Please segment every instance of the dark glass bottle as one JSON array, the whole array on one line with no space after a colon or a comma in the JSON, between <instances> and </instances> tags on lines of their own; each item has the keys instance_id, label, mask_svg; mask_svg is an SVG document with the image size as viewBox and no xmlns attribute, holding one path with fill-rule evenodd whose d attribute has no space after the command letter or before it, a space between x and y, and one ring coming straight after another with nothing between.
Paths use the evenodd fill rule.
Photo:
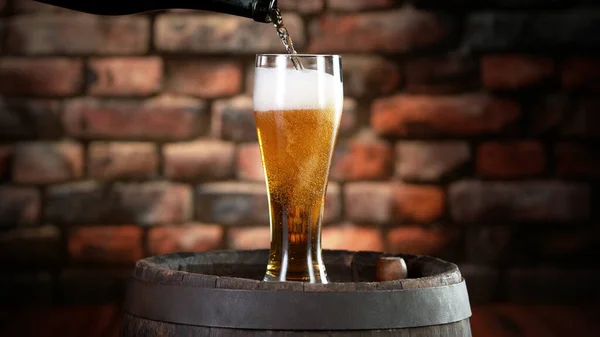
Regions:
<instances>
[{"instance_id":1,"label":"dark glass bottle","mask_svg":"<svg viewBox=\"0 0 600 337\"><path fill-rule=\"evenodd\" d=\"M36 0L36 1L56 6L87 13L102 15L122 15L139 13L157 10L174 9L193 9L209 11L234 15L251 18L259 22L268 22L268 15L271 10L277 6L277 0Z\"/></svg>"}]
</instances>

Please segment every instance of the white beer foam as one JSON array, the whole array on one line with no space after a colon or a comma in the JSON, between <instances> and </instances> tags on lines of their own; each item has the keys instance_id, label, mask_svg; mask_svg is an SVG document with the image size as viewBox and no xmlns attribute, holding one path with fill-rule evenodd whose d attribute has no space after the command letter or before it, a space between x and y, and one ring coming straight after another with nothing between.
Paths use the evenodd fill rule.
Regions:
<instances>
[{"instance_id":1,"label":"white beer foam","mask_svg":"<svg viewBox=\"0 0 600 337\"><path fill-rule=\"evenodd\" d=\"M333 109L338 115L341 114L343 103L343 87L340 79L323 71L311 70L299 70L283 68L257 68L255 73L254 96L254 111L314 109Z\"/></svg>"}]
</instances>

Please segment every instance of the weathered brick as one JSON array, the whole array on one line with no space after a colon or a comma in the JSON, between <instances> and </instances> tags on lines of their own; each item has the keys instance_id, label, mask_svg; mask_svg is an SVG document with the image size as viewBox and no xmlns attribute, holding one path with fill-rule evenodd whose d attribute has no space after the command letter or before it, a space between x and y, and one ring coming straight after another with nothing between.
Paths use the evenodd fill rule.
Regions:
<instances>
[{"instance_id":1,"label":"weathered brick","mask_svg":"<svg viewBox=\"0 0 600 337\"><path fill-rule=\"evenodd\" d=\"M45 184L75 180L83 176L84 155L82 145L69 141L64 141L57 143L33 142L16 144L14 148L12 171L12 180L18 183Z\"/></svg>"},{"instance_id":2,"label":"weathered brick","mask_svg":"<svg viewBox=\"0 0 600 337\"><path fill-rule=\"evenodd\" d=\"M477 305L498 302L499 274L498 270L484 265L464 264L459 266L462 275L469 285L469 299L472 305Z\"/></svg>"},{"instance_id":3,"label":"weathered brick","mask_svg":"<svg viewBox=\"0 0 600 337\"><path fill-rule=\"evenodd\" d=\"M228 233L228 249L239 249L243 250L248 249L268 249L270 246L270 230L268 226L263 226L259 227L239 228L232 228Z\"/></svg>"},{"instance_id":4,"label":"weathered brick","mask_svg":"<svg viewBox=\"0 0 600 337\"><path fill-rule=\"evenodd\" d=\"M474 58L463 55L459 53L450 53L439 56L423 57L412 59L407 61L405 70L406 92L414 94L445 94L463 92L475 89L479 84L479 77L477 65Z\"/></svg>"},{"instance_id":5,"label":"weathered brick","mask_svg":"<svg viewBox=\"0 0 600 337\"><path fill-rule=\"evenodd\" d=\"M57 100L40 100L18 99L4 100L0 99L0 139L8 139L13 141L17 139L53 139L60 138L62 134L59 113L60 106Z\"/></svg>"},{"instance_id":6,"label":"weathered brick","mask_svg":"<svg viewBox=\"0 0 600 337\"><path fill-rule=\"evenodd\" d=\"M126 263L131 264L143 257L142 242L142 231L140 227L134 226L92 226L90 227L77 227L71 230L68 235L68 252L72 260L77 262L94 263Z\"/></svg>"},{"instance_id":7,"label":"weathered brick","mask_svg":"<svg viewBox=\"0 0 600 337\"><path fill-rule=\"evenodd\" d=\"M131 268L121 269L91 269L63 269L59 276L59 291L63 295L61 299L63 303L72 305L109 304L122 301L125 296L127 287L131 278Z\"/></svg>"},{"instance_id":8,"label":"weathered brick","mask_svg":"<svg viewBox=\"0 0 600 337\"><path fill-rule=\"evenodd\" d=\"M288 0L279 0L277 4L280 9L284 11L293 11L305 14L312 14L317 13L323 10L324 0L308 0L304 1Z\"/></svg>"},{"instance_id":9,"label":"weathered brick","mask_svg":"<svg viewBox=\"0 0 600 337\"><path fill-rule=\"evenodd\" d=\"M346 184L344 188L344 200L345 218L351 221L362 223L368 223L385 224L391 222L393 217L393 211L392 207L394 194L393 196L392 184L386 183L374 183L361 182Z\"/></svg>"},{"instance_id":10,"label":"weathered brick","mask_svg":"<svg viewBox=\"0 0 600 337\"><path fill-rule=\"evenodd\" d=\"M600 99L589 97L582 97L580 98L563 94L555 94L542 98L540 103L535 108L531 128L532 132L539 134L557 134L572 137L585 137L596 138L600 133L600 114L596 113L600 107Z\"/></svg>"},{"instance_id":11,"label":"weathered brick","mask_svg":"<svg viewBox=\"0 0 600 337\"><path fill-rule=\"evenodd\" d=\"M519 233L519 237L521 245L517 248L523 247L522 251L527 251L529 256L533 263L544 260L553 263L568 263L572 266L579 266L586 267L595 262L595 257L600 254L600 226L593 225L591 226L583 226L574 228L570 227L551 230L541 232L535 228L525 233ZM533 251L531 246L532 241L536 243L533 246ZM518 249L512 249L513 253ZM532 250L535 254L531 254Z\"/></svg>"},{"instance_id":12,"label":"weathered brick","mask_svg":"<svg viewBox=\"0 0 600 337\"><path fill-rule=\"evenodd\" d=\"M464 94L462 95L445 97L400 95L376 100L372 106L371 125L376 132L388 136L419 136L442 135L471 135L499 133L508 125L516 120L521 113L520 105L510 100L490 97L484 94Z\"/></svg>"},{"instance_id":13,"label":"weathered brick","mask_svg":"<svg viewBox=\"0 0 600 337\"><path fill-rule=\"evenodd\" d=\"M94 54L141 54L148 51L150 31L149 18L142 16L120 17L106 17L83 14L46 14L42 15L25 15L12 17L8 23L9 33L6 42L6 49L12 53L34 55L65 54L69 55Z\"/></svg>"},{"instance_id":14,"label":"weathered brick","mask_svg":"<svg viewBox=\"0 0 600 337\"><path fill-rule=\"evenodd\" d=\"M570 89L590 89L596 91L600 90L600 60L596 58L573 58L565 61L562 67L561 78L563 86Z\"/></svg>"},{"instance_id":15,"label":"weathered brick","mask_svg":"<svg viewBox=\"0 0 600 337\"><path fill-rule=\"evenodd\" d=\"M513 259L519 258L516 253L516 248L512 245L513 239L513 234L511 230L508 226L483 226L481 227L468 229L466 236L467 260L473 263L479 263L488 265L492 264L509 263L517 264Z\"/></svg>"},{"instance_id":16,"label":"weathered brick","mask_svg":"<svg viewBox=\"0 0 600 337\"><path fill-rule=\"evenodd\" d=\"M183 15L168 14L157 16L154 29L155 33L154 43L158 50L168 52L236 53L247 53L251 54L269 52L284 52L284 47L271 25L261 25L245 18L223 15ZM301 18L295 14L286 14L284 18L287 27L294 41L295 47L302 49L305 40L303 32L303 26Z\"/></svg>"},{"instance_id":17,"label":"weathered brick","mask_svg":"<svg viewBox=\"0 0 600 337\"><path fill-rule=\"evenodd\" d=\"M89 61L87 70L88 82L88 92L93 95L102 96L143 96L152 94L156 92L160 89L162 80L162 59L158 57L134 57L132 58L94 58Z\"/></svg>"},{"instance_id":18,"label":"weathered brick","mask_svg":"<svg viewBox=\"0 0 600 337\"><path fill-rule=\"evenodd\" d=\"M352 97L369 97L391 93L399 84L401 77L400 71L395 64L379 56L345 56L343 59L343 65L344 91L345 95Z\"/></svg>"},{"instance_id":19,"label":"weathered brick","mask_svg":"<svg viewBox=\"0 0 600 337\"><path fill-rule=\"evenodd\" d=\"M67 96L75 94L81 90L83 83L83 64L81 60L61 57L51 58L13 58L0 58L0 91L5 95L28 95L51 96Z\"/></svg>"},{"instance_id":20,"label":"weathered brick","mask_svg":"<svg viewBox=\"0 0 600 337\"><path fill-rule=\"evenodd\" d=\"M554 73L554 64L553 60L548 58L535 56L512 54L507 55L487 55L482 58L481 65L482 82L484 86L491 89L504 90L514 90L539 84L550 79Z\"/></svg>"},{"instance_id":21,"label":"weathered brick","mask_svg":"<svg viewBox=\"0 0 600 337\"><path fill-rule=\"evenodd\" d=\"M572 52L578 50L586 50L600 44L600 36L596 32L600 18L600 12L582 8L577 8L561 11L537 11L527 12L495 11L479 11L468 16L465 27L463 47L474 52L486 51L523 50L537 51L542 50L563 50L567 49Z\"/></svg>"},{"instance_id":22,"label":"weathered brick","mask_svg":"<svg viewBox=\"0 0 600 337\"><path fill-rule=\"evenodd\" d=\"M342 205L341 196L342 192L340 187L338 184L329 182L326 193L324 210L323 223L326 224L332 223L340 220L342 216Z\"/></svg>"},{"instance_id":23,"label":"weathered brick","mask_svg":"<svg viewBox=\"0 0 600 337\"><path fill-rule=\"evenodd\" d=\"M51 305L53 300L53 291L52 280L49 272L40 271L24 272L18 272L10 271L1 273L0 274L0 302L4 305L12 304L21 306L26 305Z\"/></svg>"},{"instance_id":24,"label":"weathered brick","mask_svg":"<svg viewBox=\"0 0 600 337\"><path fill-rule=\"evenodd\" d=\"M470 151L467 143L458 141L433 142L411 141L400 141L396 147L396 175L404 180L427 181L439 181L454 174L467 164L470 159Z\"/></svg>"},{"instance_id":25,"label":"weathered brick","mask_svg":"<svg viewBox=\"0 0 600 337\"><path fill-rule=\"evenodd\" d=\"M202 140L191 142L166 144L163 149L164 165L164 174L168 179L199 181L227 179L233 177L235 150L232 143L215 140Z\"/></svg>"},{"instance_id":26,"label":"weathered brick","mask_svg":"<svg viewBox=\"0 0 600 337\"><path fill-rule=\"evenodd\" d=\"M22 228L18 228L0 232L0 260L4 265L11 264L44 265L48 266L57 263L61 255L61 246L60 231L54 226L47 225L42 227Z\"/></svg>"},{"instance_id":27,"label":"weathered brick","mask_svg":"<svg viewBox=\"0 0 600 337\"><path fill-rule=\"evenodd\" d=\"M434 221L440 218L444 211L445 203L445 196L444 191L439 187L435 186L415 185L397 184L393 186L393 205L394 219L403 222L415 222L426 223Z\"/></svg>"},{"instance_id":28,"label":"weathered brick","mask_svg":"<svg viewBox=\"0 0 600 337\"><path fill-rule=\"evenodd\" d=\"M584 269L569 269L569 277L564 276L565 271L561 268L541 268L516 268L509 271L505 283L507 300L516 303L556 304L569 304L596 303L600 298L600 293L597 288L597 285L600 280L600 271L588 268Z\"/></svg>"},{"instance_id":29,"label":"weathered brick","mask_svg":"<svg viewBox=\"0 0 600 337\"><path fill-rule=\"evenodd\" d=\"M201 224L192 223L181 226L164 226L151 228L148 234L147 242L147 246L151 255L160 255L178 252L193 252L214 250L222 247L223 232L223 228L218 225Z\"/></svg>"},{"instance_id":30,"label":"weathered brick","mask_svg":"<svg viewBox=\"0 0 600 337\"><path fill-rule=\"evenodd\" d=\"M477 147L477 172L480 176L488 178L519 178L538 175L544 172L546 165L546 159L544 147L541 143L534 141L510 141L506 142L484 142Z\"/></svg>"},{"instance_id":31,"label":"weathered brick","mask_svg":"<svg viewBox=\"0 0 600 337\"><path fill-rule=\"evenodd\" d=\"M63 116L63 125L68 134L74 137L86 139L121 139L126 140L133 139L146 140L183 140L192 138L203 133L208 123L208 115L205 104L201 101L179 97L164 96L153 99L142 101L104 101L86 98L73 100L67 103Z\"/></svg>"},{"instance_id":32,"label":"weathered brick","mask_svg":"<svg viewBox=\"0 0 600 337\"><path fill-rule=\"evenodd\" d=\"M138 183L119 183L112 186L89 182L82 182L53 186L48 189L45 215L48 220L57 223L84 224L133 224L146 225L182 223L191 219L192 202L191 188L185 185L160 182Z\"/></svg>"},{"instance_id":33,"label":"weathered brick","mask_svg":"<svg viewBox=\"0 0 600 337\"><path fill-rule=\"evenodd\" d=\"M394 0L327 0L329 9L337 10L350 11L358 11L366 9L377 9L393 7L398 2Z\"/></svg>"},{"instance_id":34,"label":"weathered brick","mask_svg":"<svg viewBox=\"0 0 600 337\"><path fill-rule=\"evenodd\" d=\"M267 195L266 188L263 183L243 183L226 182L222 183L212 183L199 186L196 191L196 218L202 222L217 223L230 226L243 225L265 225L269 224L269 219Z\"/></svg>"},{"instance_id":35,"label":"weathered brick","mask_svg":"<svg viewBox=\"0 0 600 337\"><path fill-rule=\"evenodd\" d=\"M459 6L464 6L470 10L481 9L535 9L539 10L544 9L554 9L566 7L571 7L575 4L588 4L596 0L579 0L575 1L569 0L487 0L483 2L479 0L446 0L442 1L436 0L411 0L411 2L420 8L445 9L455 9Z\"/></svg>"},{"instance_id":36,"label":"weathered brick","mask_svg":"<svg viewBox=\"0 0 600 337\"><path fill-rule=\"evenodd\" d=\"M408 7L398 10L391 10L386 12L339 15L327 15L313 21L310 25L309 33L311 39L307 49L311 52L370 52L374 51L391 52L407 52L431 46L440 43L442 39L448 35L450 26L431 13L423 12Z\"/></svg>"},{"instance_id":37,"label":"weathered brick","mask_svg":"<svg viewBox=\"0 0 600 337\"><path fill-rule=\"evenodd\" d=\"M392 175L393 161L393 154L392 147L388 142L372 137L362 137L360 136L346 143L338 144L333 158L330 176L334 180L378 180L387 178Z\"/></svg>"},{"instance_id":38,"label":"weathered brick","mask_svg":"<svg viewBox=\"0 0 600 337\"><path fill-rule=\"evenodd\" d=\"M12 146L8 145L0 145L0 181L4 181L6 178L6 176L9 171L10 163L12 156L13 149Z\"/></svg>"},{"instance_id":39,"label":"weathered brick","mask_svg":"<svg viewBox=\"0 0 600 337\"><path fill-rule=\"evenodd\" d=\"M577 178L600 179L600 152L597 147L590 144L584 144L569 142L564 142L556 144L554 151L556 166L556 171L558 176L564 178Z\"/></svg>"},{"instance_id":40,"label":"weathered brick","mask_svg":"<svg viewBox=\"0 0 600 337\"><path fill-rule=\"evenodd\" d=\"M165 86L168 91L177 93L197 96L203 98L211 98L234 95L241 90L242 80L242 70L240 64L232 61L212 60L171 60L167 62L167 72L168 76Z\"/></svg>"},{"instance_id":41,"label":"weathered brick","mask_svg":"<svg viewBox=\"0 0 600 337\"><path fill-rule=\"evenodd\" d=\"M256 141L257 137L253 107L252 98L244 96L240 96L232 99L220 100L214 102L213 107L213 121L211 127L213 136L228 140L240 142L249 141Z\"/></svg>"},{"instance_id":42,"label":"weathered brick","mask_svg":"<svg viewBox=\"0 0 600 337\"><path fill-rule=\"evenodd\" d=\"M545 181L521 182L517 183L505 182L460 181L451 185L449 191L449 202L451 215L454 220L461 223L508 223L512 221L557 222L586 221L590 216L590 189L588 185L582 184Z\"/></svg>"},{"instance_id":43,"label":"weathered brick","mask_svg":"<svg viewBox=\"0 0 600 337\"><path fill-rule=\"evenodd\" d=\"M437 255L445 251L456 237L456 231L448 228L441 228L437 227L431 228L426 228L415 225L396 228L390 230L387 235L387 241L390 252L397 253L423 255Z\"/></svg>"},{"instance_id":44,"label":"weathered brick","mask_svg":"<svg viewBox=\"0 0 600 337\"><path fill-rule=\"evenodd\" d=\"M158 155L155 145L151 143L131 142L93 142L89 145L88 156L88 171L90 176L96 179L108 180L125 179L142 179L154 177L157 173L158 161Z\"/></svg>"},{"instance_id":45,"label":"weathered brick","mask_svg":"<svg viewBox=\"0 0 600 337\"><path fill-rule=\"evenodd\" d=\"M37 222L40 216L41 202L40 192L37 189L29 187L21 187L2 185L0 187L0 227L13 224L31 224Z\"/></svg>"},{"instance_id":46,"label":"weathered brick","mask_svg":"<svg viewBox=\"0 0 600 337\"><path fill-rule=\"evenodd\" d=\"M264 181L265 179L261 156L260 149L258 143L247 143L239 146L237 150L237 178L241 180Z\"/></svg>"},{"instance_id":47,"label":"weathered brick","mask_svg":"<svg viewBox=\"0 0 600 337\"><path fill-rule=\"evenodd\" d=\"M384 245L382 236L379 230L375 228L360 227L349 224L327 227L322 230L322 241L323 249L336 249L356 251L384 251Z\"/></svg>"},{"instance_id":48,"label":"weathered brick","mask_svg":"<svg viewBox=\"0 0 600 337\"><path fill-rule=\"evenodd\" d=\"M359 116L358 116L360 112L357 101L354 99L348 98L344 98L343 111L339 127L339 135L346 135L351 133L356 127L358 123Z\"/></svg>"}]
</instances>

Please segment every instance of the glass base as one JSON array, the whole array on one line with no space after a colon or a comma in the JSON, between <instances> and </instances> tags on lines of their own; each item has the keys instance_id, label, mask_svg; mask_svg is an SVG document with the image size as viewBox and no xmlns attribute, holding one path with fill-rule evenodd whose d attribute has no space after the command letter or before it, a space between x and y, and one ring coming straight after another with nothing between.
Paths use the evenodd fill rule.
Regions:
<instances>
[{"instance_id":1,"label":"glass base","mask_svg":"<svg viewBox=\"0 0 600 337\"><path fill-rule=\"evenodd\" d=\"M321 284L328 284L328 279L324 267L322 268L318 268L314 273L308 274L304 272L302 273L293 273L288 271L287 273L275 273L268 269L262 281L285 282L285 281L292 282L303 282Z\"/></svg>"}]
</instances>

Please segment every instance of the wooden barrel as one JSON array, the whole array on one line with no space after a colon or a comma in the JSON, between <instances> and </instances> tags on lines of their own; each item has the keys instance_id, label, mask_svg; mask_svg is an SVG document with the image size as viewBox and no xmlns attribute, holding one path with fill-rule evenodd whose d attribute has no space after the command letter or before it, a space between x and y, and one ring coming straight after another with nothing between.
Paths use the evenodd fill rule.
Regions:
<instances>
[{"instance_id":1,"label":"wooden barrel","mask_svg":"<svg viewBox=\"0 0 600 337\"><path fill-rule=\"evenodd\" d=\"M393 255L404 258L408 271L408 279L374 282L376 265L382 253L372 252L324 251L323 256L330 283L325 285L296 282L262 282L269 253L265 250L250 251L220 251L201 253L181 253L152 257L137 261L126 303L126 312L121 337L244 336L329 336L471 336L469 320L471 313L466 286L456 265L431 257L407 255Z\"/></svg>"}]
</instances>

